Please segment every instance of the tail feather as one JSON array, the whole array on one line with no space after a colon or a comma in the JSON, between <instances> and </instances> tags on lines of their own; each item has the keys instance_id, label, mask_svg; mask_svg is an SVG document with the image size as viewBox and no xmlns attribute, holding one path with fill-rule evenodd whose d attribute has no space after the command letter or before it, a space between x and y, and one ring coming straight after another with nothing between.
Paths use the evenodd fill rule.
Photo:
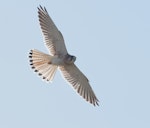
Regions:
<instances>
[{"instance_id":1,"label":"tail feather","mask_svg":"<svg viewBox=\"0 0 150 128\"><path fill-rule=\"evenodd\" d=\"M46 54L37 50L31 50L29 54L31 68L34 69L35 72L38 72L39 77L40 76L47 81L52 81L53 79L58 66L56 65L51 64L51 59L52 61L53 56Z\"/></svg>"}]
</instances>

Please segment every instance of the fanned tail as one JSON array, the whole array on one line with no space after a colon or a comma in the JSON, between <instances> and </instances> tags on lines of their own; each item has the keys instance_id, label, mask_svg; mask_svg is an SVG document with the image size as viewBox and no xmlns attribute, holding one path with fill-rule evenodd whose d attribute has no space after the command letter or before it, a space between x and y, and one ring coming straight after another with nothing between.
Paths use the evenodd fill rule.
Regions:
<instances>
[{"instance_id":1,"label":"fanned tail","mask_svg":"<svg viewBox=\"0 0 150 128\"><path fill-rule=\"evenodd\" d=\"M34 71L38 73L39 76L43 76L41 77L47 81L52 81L53 79L58 66L51 64L51 59L52 61L53 56L46 54L37 50L31 50L29 54L31 68L35 70Z\"/></svg>"}]
</instances>

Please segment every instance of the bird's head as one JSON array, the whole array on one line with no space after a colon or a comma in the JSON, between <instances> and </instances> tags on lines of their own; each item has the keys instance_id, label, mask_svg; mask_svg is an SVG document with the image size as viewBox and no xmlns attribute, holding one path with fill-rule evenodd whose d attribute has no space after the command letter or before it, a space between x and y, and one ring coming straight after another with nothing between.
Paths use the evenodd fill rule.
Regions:
<instances>
[{"instance_id":1,"label":"bird's head","mask_svg":"<svg viewBox=\"0 0 150 128\"><path fill-rule=\"evenodd\" d=\"M65 61L67 64L71 64L75 62L76 58L76 57L68 54L65 59Z\"/></svg>"},{"instance_id":2,"label":"bird's head","mask_svg":"<svg viewBox=\"0 0 150 128\"><path fill-rule=\"evenodd\" d=\"M70 62L71 61L73 64L76 60L76 57L75 56L71 56Z\"/></svg>"}]
</instances>

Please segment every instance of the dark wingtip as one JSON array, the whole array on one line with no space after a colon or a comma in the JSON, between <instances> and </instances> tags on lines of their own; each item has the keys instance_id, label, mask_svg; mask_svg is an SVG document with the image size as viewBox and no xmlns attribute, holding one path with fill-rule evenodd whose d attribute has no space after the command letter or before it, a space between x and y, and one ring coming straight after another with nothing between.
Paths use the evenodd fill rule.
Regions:
<instances>
[{"instance_id":1,"label":"dark wingtip","mask_svg":"<svg viewBox=\"0 0 150 128\"><path fill-rule=\"evenodd\" d=\"M45 7L42 7L40 4L38 8L37 6L38 11L44 11L44 12L48 13ZM37 12L39 13L41 12Z\"/></svg>"},{"instance_id":2,"label":"dark wingtip","mask_svg":"<svg viewBox=\"0 0 150 128\"><path fill-rule=\"evenodd\" d=\"M42 8L42 7L39 3L39 7L37 7L38 9Z\"/></svg>"},{"instance_id":3,"label":"dark wingtip","mask_svg":"<svg viewBox=\"0 0 150 128\"><path fill-rule=\"evenodd\" d=\"M47 12L46 8L44 6L44 10Z\"/></svg>"},{"instance_id":4,"label":"dark wingtip","mask_svg":"<svg viewBox=\"0 0 150 128\"><path fill-rule=\"evenodd\" d=\"M39 11L42 10L42 11L46 11L47 12L46 8L41 6L40 4L39 7L37 7Z\"/></svg>"},{"instance_id":5,"label":"dark wingtip","mask_svg":"<svg viewBox=\"0 0 150 128\"><path fill-rule=\"evenodd\" d=\"M100 103L96 102L96 105L99 106L99 104Z\"/></svg>"},{"instance_id":6,"label":"dark wingtip","mask_svg":"<svg viewBox=\"0 0 150 128\"><path fill-rule=\"evenodd\" d=\"M99 106L99 100L97 98L95 102L94 101L94 106Z\"/></svg>"}]
</instances>

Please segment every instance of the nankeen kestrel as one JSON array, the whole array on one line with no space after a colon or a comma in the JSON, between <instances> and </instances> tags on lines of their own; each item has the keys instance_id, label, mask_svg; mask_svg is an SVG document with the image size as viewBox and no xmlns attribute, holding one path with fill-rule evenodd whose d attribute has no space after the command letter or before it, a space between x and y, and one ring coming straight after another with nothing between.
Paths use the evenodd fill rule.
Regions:
<instances>
[{"instance_id":1,"label":"nankeen kestrel","mask_svg":"<svg viewBox=\"0 0 150 128\"><path fill-rule=\"evenodd\" d=\"M38 9L38 14L40 25L44 36L46 47L47 45L49 52L50 50L50 54L46 54L37 50L34 49L30 51L29 56L30 60L30 64L32 68L36 72L38 72L38 75L43 76L41 77L47 81L52 81L54 77L56 70L59 68L61 72L64 77L74 88L84 99L94 105L98 105L98 100L91 87L88 80L84 74L80 71L74 63L76 59L76 57L69 54L67 51L62 34L61 33L57 28L52 20L49 15L45 7L44 8L40 6Z\"/></svg>"}]
</instances>

